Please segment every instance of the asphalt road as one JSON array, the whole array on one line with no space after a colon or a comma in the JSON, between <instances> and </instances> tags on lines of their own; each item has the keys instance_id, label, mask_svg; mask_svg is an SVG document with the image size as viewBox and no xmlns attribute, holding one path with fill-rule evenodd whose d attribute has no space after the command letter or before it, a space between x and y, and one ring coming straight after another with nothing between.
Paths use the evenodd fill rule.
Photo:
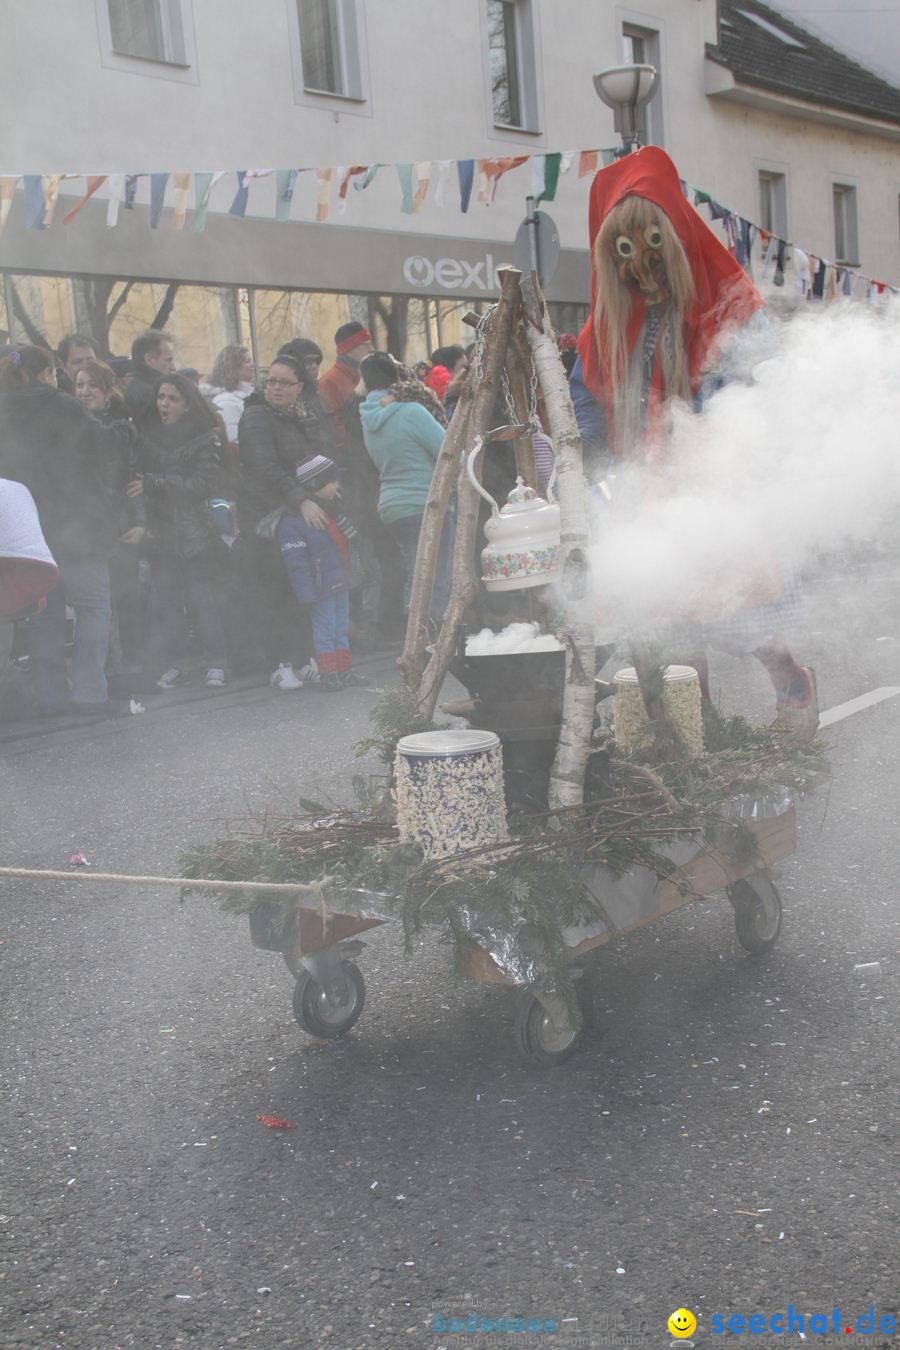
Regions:
<instances>
[{"instance_id":1,"label":"asphalt road","mask_svg":"<svg viewBox=\"0 0 900 1350\"><path fill-rule=\"evenodd\" d=\"M510 1038L512 999L505 990L457 982L446 942L430 935L407 960L394 928L379 930L361 959L370 999L355 1031L325 1048L308 1040L291 1017L291 978L277 956L252 949L244 926L201 898L181 904L175 891L24 882L0 884L3 1050L0 1071L0 1346L112 1350L116 1347L444 1347L459 1344L668 1346L667 1315L682 1304L698 1315L694 1344L719 1344L712 1317L828 1313L839 1307L842 1328L827 1343L886 1345L896 1337L846 1335L861 1313L898 1316L897 1014L900 973L898 774L900 699L892 699L832 727L834 785L802 805L799 850L780 870L786 924L775 951L755 961L738 948L726 902L696 903L604 952L596 967L597 1030L573 1062L544 1074L519 1067ZM333 696L248 689L179 702L136 718L8 740L0 748L0 857L10 865L61 867L82 850L95 870L173 874L179 848L251 813L288 812L299 793L341 792L373 695L361 690ZM822 708L900 680L899 569L882 561L859 567L852 592L834 576L820 584L802 657L817 665ZM713 670L726 706L770 716L764 676L746 663L717 659ZM458 1340L452 1317L552 1320L554 1330ZM861 983L854 964L880 960L882 978ZM287 1117L291 1132L265 1129L259 1114ZM779 1345L776 1335L744 1336L743 1345ZM806 1347L826 1342L807 1324Z\"/></svg>"}]
</instances>

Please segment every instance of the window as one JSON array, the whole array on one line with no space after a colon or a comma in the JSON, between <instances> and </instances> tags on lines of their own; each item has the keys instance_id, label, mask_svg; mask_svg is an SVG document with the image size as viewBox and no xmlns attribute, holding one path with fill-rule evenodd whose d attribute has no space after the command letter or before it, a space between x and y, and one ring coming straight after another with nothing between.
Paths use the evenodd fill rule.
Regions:
<instances>
[{"instance_id":1,"label":"window","mask_svg":"<svg viewBox=\"0 0 900 1350\"><path fill-rule=\"evenodd\" d=\"M495 126L534 132L538 131L538 108L533 14L530 0L487 0L487 39L493 118Z\"/></svg>"},{"instance_id":2,"label":"window","mask_svg":"<svg viewBox=\"0 0 900 1350\"><path fill-rule=\"evenodd\" d=\"M112 53L122 56L177 65L186 65L183 24L181 10L178 0L107 0Z\"/></svg>"},{"instance_id":3,"label":"window","mask_svg":"<svg viewBox=\"0 0 900 1350\"><path fill-rule=\"evenodd\" d=\"M778 238L787 239L786 178L784 174L776 171L762 170L758 173L760 207L759 222L762 228Z\"/></svg>"},{"instance_id":4,"label":"window","mask_svg":"<svg viewBox=\"0 0 900 1350\"><path fill-rule=\"evenodd\" d=\"M660 51L659 34L652 30L643 29L626 23L622 30L623 65L648 64L660 71ZM662 144L662 109L659 83L651 102L636 110L635 116L636 128L641 145Z\"/></svg>"},{"instance_id":5,"label":"window","mask_svg":"<svg viewBox=\"0 0 900 1350\"><path fill-rule=\"evenodd\" d=\"M303 89L308 93L329 95L356 100L363 98L360 64L356 0L297 0Z\"/></svg>"},{"instance_id":6,"label":"window","mask_svg":"<svg viewBox=\"0 0 900 1350\"><path fill-rule=\"evenodd\" d=\"M835 262L853 265L858 265L859 261L857 218L857 194L855 186L835 183L833 187L833 200L835 243Z\"/></svg>"}]
</instances>

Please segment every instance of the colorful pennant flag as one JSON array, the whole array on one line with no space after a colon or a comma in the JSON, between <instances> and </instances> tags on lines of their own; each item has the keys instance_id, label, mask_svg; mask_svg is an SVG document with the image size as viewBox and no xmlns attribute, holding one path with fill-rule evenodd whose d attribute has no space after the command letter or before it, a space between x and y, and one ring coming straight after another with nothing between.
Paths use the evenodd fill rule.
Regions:
<instances>
[{"instance_id":1,"label":"colorful pennant flag","mask_svg":"<svg viewBox=\"0 0 900 1350\"><path fill-rule=\"evenodd\" d=\"M316 197L317 201L316 216L316 221L320 223L328 219L330 212L330 203L333 173L331 167L316 167L315 171L316 177Z\"/></svg>"},{"instance_id":2,"label":"colorful pennant flag","mask_svg":"<svg viewBox=\"0 0 900 1350\"><path fill-rule=\"evenodd\" d=\"M275 217L277 222L284 222L290 220L294 188L299 171L295 169L287 170L282 169L276 171L276 208Z\"/></svg>"},{"instance_id":3,"label":"colorful pennant flag","mask_svg":"<svg viewBox=\"0 0 900 1350\"><path fill-rule=\"evenodd\" d=\"M108 228L117 226L120 205L124 196L126 176L122 174L108 175L107 182L107 210L106 223Z\"/></svg>"},{"instance_id":4,"label":"colorful pennant flag","mask_svg":"<svg viewBox=\"0 0 900 1350\"><path fill-rule=\"evenodd\" d=\"M0 233L6 224L19 180L18 176L0 176Z\"/></svg>"},{"instance_id":5,"label":"colorful pennant flag","mask_svg":"<svg viewBox=\"0 0 900 1350\"><path fill-rule=\"evenodd\" d=\"M431 161L423 161L415 164L414 169L415 188L413 199L413 209L416 213L420 211L426 199L431 175Z\"/></svg>"},{"instance_id":6,"label":"colorful pennant flag","mask_svg":"<svg viewBox=\"0 0 900 1350\"><path fill-rule=\"evenodd\" d=\"M43 190L45 207L44 226L49 227L53 222L58 196L59 185L68 175L61 173L43 177Z\"/></svg>"},{"instance_id":7,"label":"colorful pennant flag","mask_svg":"<svg viewBox=\"0 0 900 1350\"><path fill-rule=\"evenodd\" d=\"M460 190L460 203L462 212L467 213L469 206L474 179L475 161L471 159L457 161L457 171Z\"/></svg>"},{"instance_id":8,"label":"colorful pennant flag","mask_svg":"<svg viewBox=\"0 0 900 1350\"><path fill-rule=\"evenodd\" d=\"M397 163L395 167L401 188L401 211L406 214L411 214L413 210L413 163Z\"/></svg>"},{"instance_id":9,"label":"colorful pennant flag","mask_svg":"<svg viewBox=\"0 0 900 1350\"><path fill-rule=\"evenodd\" d=\"M244 217L249 198L249 185L246 180L247 170L237 171L238 188L229 210L229 214L240 218Z\"/></svg>"},{"instance_id":10,"label":"colorful pennant flag","mask_svg":"<svg viewBox=\"0 0 900 1350\"><path fill-rule=\"evenodd\" d=\"M360 175L368 175L369 170L369 166L356 164L358 165L345 166L339 173L340 182L338 192L338 198L344 202L347 198L349 186L353 178ZM358 188L361 184L355 184Z\"/></svg>"},{"instance_id":11,"label":"colorful pennant flag","mask_svg":"<svg viewBox=\"0 0 900 1350\"><path fill-rule=\"evenodd\" d=\"M174 172L173 176L174 192L174 207L171 225L173 229L182 229L185 223L188 198L192 176L190 172Z\"/></svg>"},{"instance_id":12,"label":"colorful pennant flag","mask_svg":"<svg viewBox=\"0 0 900 1350\"><path fill-rule=\"evenodd\" d=\"M43 183L41 175L24 175L23 180L26 217L26 229L44 229L45 205Z\"/></svg>"},{"instance_id":13,"label":"colorful pennant flag","mask_svg":"<svg viewBox=\"0 0 900 1350\"><path fill-rule=\"evenodd\" d=\"M152 173L150 177L150 228L157 229L164 205L166 188L171 175L167 173Z\"/></svg>"},{"instance_id":14,"label":"colorful pennant flag","mask_svg":"<svg viewBox=\"0 0 900 1350\"><path fill-rule=\"evenodd\" d=\"M454 160L439 160L437 164L437 176L433 198L435 205L442 208L447 205L447 188L449 183L450 173Z\"/></svg>"},{"instance_id":15,"label":"colorful pennant flag","mask_svg":"<svg viewBox=\"0 0 900 1350\"><path fill-rule=\"evenodd\" d=\"M68 225L73 221L83 208L86 203L107 180L107 175L100 176L88 176L86 180L86 191L79 201L66 214L62 219L62 225Z\"/></svg>"}]
</instances>

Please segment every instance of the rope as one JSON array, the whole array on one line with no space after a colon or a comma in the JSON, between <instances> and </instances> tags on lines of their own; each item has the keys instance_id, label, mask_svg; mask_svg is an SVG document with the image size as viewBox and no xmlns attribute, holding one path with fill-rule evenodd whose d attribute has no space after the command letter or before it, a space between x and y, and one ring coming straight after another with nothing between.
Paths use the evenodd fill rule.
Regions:
<instances>
[{"instance_id":1,"label":"rope","mask_svg":"<svg viewBox=\"0 0 900 1350\"><path fill-rule=\"evenodd\" d=\"M199 890L261 892L278 892L318 897L324 908L323 881L310 884L294 883L278 883L150 876L0 867L0 877L46 880L84 881L133 885L147 885L175 887L184 890Z\"/></svg>"}]
</instances>

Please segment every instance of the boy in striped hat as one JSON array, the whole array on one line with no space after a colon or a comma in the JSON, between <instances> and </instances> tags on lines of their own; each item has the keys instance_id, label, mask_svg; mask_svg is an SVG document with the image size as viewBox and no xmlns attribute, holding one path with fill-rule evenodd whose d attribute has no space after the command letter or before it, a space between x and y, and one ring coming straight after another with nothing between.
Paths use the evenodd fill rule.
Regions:
<instances>
[{"instance_id":1,"label":"boy in striped hat","mask_svg":"<svg viewBox=\"0 0 900 1350\"><path fill-rule=\"evenodd\" d=\"M313 631L315 659L320 675L319 688L327 692L337 692L351 685L366 685L353 670L348 632L350 592L364 581L355 542L357 531L338 505L341 491L338 469L333 461L324 455L318 455L297 466L297 479L316 500L328 517L326 529L313 529L301 515L285 514L279 522L277 537L288 576L299 604L309 609Z\"/></svg>"}]
</instances>

